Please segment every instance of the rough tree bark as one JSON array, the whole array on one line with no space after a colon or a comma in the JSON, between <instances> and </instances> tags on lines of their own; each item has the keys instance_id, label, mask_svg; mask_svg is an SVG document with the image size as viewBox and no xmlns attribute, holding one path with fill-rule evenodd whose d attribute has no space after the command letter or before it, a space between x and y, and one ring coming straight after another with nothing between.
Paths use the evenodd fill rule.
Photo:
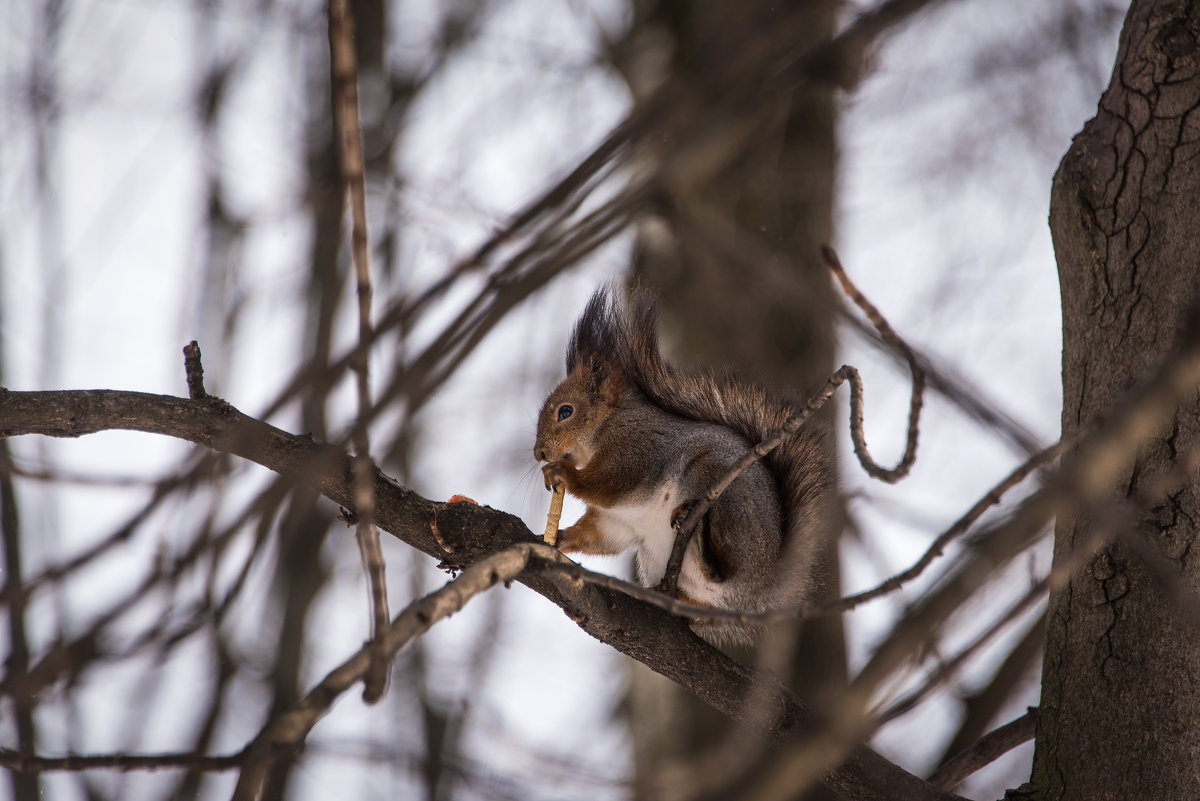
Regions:
<instances>
[{"instance_id":1,"label":"rough tree bark","mask_svg":"<svg viewBox=\"0 0 1200 801\"><path fill-rule=\"evenodd\" d=\"M1200 4L1174 0L1136 0L1127 15L1112 79L1095 116L1077 136L1061 164L1053 184L1050 219L1062 287L1064 432L1079 426L1144 375L1170 349L1195 298L1200 269L1200 219L1195 208L1200 186ZM1195 484L1189 484L1143 517L1141 529L1106 547L1051 598L1040 717L1030 795L1040 799L1189 799L1197 797L1200 738L1200 622L1179 612L1163 587L1161 564L1157 576L1129 543L1134 536L1171 568L1170 580L1200 590L1200 551L1193 549L1200 506ZM1149 442L1111 490L1113 498L1128 498L1181 455L1200 446L1200 405L1195 394L1184 400L1172 424ZM1056 563L1086 537L1094 521L1077 516L1059 518L1055 539Z\"/></svg>"}]
</instances>

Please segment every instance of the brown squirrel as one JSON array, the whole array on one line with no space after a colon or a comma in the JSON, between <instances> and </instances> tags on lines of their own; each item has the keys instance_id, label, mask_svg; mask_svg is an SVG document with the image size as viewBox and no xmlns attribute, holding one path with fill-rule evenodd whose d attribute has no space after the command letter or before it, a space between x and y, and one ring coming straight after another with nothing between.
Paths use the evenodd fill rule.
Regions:
<instances>
[{"instance_id":1,"label":"brown squirrel","mask_svg":"<svg viewBox=\"0 0 1200 801\"><path fill-rule=\"evenodd\" d=\"M778 431L792 413L792 406L755 386L705 373L682 373L664 362L658 349L655 306L647 294L635 291L623 302L602 289L594 294L574 329L566 353L567 376L549 395L540 412L534 453L543 466L547 489L559 483L588 506L579 521L557 535L562 551L614 555L635 548L638 579L652 587L662 580L675 538L673 523L756 444ZM811 420L786 442L739 475L703 515L690 542L679 577L680 599L699 605L752 612L791 606L809 599L818 582L812 567L816 548L827 535L833 477L825 429ZM750 643L756 638L757 627L723 622L696 622L692 628L710 641Z\"/></svg>"}]
</instances>

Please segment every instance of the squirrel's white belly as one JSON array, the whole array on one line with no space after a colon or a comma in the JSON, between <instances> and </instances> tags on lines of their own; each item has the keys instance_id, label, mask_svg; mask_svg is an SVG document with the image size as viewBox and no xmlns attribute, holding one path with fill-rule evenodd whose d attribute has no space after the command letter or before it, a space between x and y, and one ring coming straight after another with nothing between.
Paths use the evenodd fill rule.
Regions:
<instances>
[{"instance_id":1,"label":"squirrel's white belly","mask_svg":"<svg viewBox=\"0 0 1200 801\"><path fill-rule=\"evenodd\" d=\"M621 550L632 548L637 550L638 579L645 586L655 586L663 579L676 536L671 522L675 511L687 499L681 498L676 483L661 486L638 502L616 506L603 510L605 537L614 545L618 544ZM724 607L724 586L706 580L698 564L698 543L694 540L689 546L680 574L679 585L682 591L698 603Z\"/></svg>"}]
</instances>

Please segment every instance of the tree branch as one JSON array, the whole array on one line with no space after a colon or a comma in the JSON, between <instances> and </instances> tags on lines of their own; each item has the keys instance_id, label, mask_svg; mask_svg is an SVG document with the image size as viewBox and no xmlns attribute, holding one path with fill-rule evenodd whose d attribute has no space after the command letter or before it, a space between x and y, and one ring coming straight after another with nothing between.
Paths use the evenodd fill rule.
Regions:
<instances>
[{"instance_id":1,"label":"tree branch","mask_svg":"<svg viewBox=\"0 0 1200 801\"><path fill-rule=\"evenodd\" d=\"M1032 739L1035 735L1039 714L1038 707L1030 707L1025 715L986 734L975 743L940 766L929 778L929 782L949 791L971 775L1014 748Z\"/></svg>"},{"instance_id":2,"label":"tree branch","mask_svg":"<svg viewBox=\"0 0 1200 801\"><path fill-rule=\"evenodd\" d=\"M358 417L351 433L355 452L356 500L354 506L357 528L357 538L369 590L370 606L370 636L374 644L372 667L364 682L364 701L376 703L386 691L389 668L383 654L382 632L388 623L389 613L384 560L374 518L375 500L372 477L375 466L370 454L369 427L371 408L369 376L370 346L373 335L371 316L372 286L369 262L363 146L358 104L358 72L354 41L354 16L348 0L328 0L328 36L330 47L331 82L335 98L335 117L342 175L350 198L352 225L352 256L355 269L358 313L358 345L351 358L358 403Z\"/></svg>"},{"instance_id":3,"label":"tree branch","mask_svg":"<svg viewBox=\"0 0 1200 801\"><path fill-rule=\"evenodd\" d=\"M1040 661L1045 641L1046 616L1044 612L1027 627L1024 636L1011 650L986 685L963 698L965 708L963 720L954 736L946 747L939 764L944 764L982 737L1003 704L1012 699L1015 689Z\"/></svg>"},{"instance_id":4,"label":"tree branch","mask_svg":"<svg viewBox=\"0 0 1200 801\"><path fill-rule=\"evenodd\" d=\"M317 491L336 503L353 507L354 485L351 458L344 451L306 437L292 435L243 414L217 398L192 399L112 390L17 392L0 389L0 437L36 434L59 437L75 437L110 429L134 430L170 436L246 458ZM741 720L748 715L744 700L754 687L768 699L762 717L748 722L771 739L819 735L822 724L818 717L773 677L753 671L696 637L681 619L620 592L583 581L545 560L532 561L516 579L551 600L592 636L676 682L722 712ZM503 512L467 504L441 504L423 498L376 471L377 523L381 528L453 569L465 569L488 555L515 543L536 544L537 539L518 518ZM954 798L900 768L864 746L858 746L839 766L826 774L825 783L848 799L927 800Z\"/></svg>"},{"instance_id":5,"label":"tree branch","mask_svg":"<svg viewBox=\"0 0 1200 801\"><path fill-rule=\"evenodd\" d=\"M244 753L214 756L192 753L72 755L60 757L26 756L10 749L0 749L0 766L15 772L33 773L50 772L76 772L103 769L123 771L150 771L166 769L189 769L210 772L236 769L242 764Z\"/></svg>"}]
</instances>

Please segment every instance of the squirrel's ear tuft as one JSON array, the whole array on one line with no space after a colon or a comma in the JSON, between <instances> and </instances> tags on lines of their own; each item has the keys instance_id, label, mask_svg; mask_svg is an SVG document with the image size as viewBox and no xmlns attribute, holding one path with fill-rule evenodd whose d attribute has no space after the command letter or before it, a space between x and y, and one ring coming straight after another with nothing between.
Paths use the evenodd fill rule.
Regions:
<instances>
[{"instance_id":1,"label":"squirrel's ear tuft","mask_svg":"<svg viewBox=\"0 0 1200 801\"><path fill-rule=\"evenodd\" d=\"M576 324L567 349L566 368L568 373L574 372L578 366L590 370L589 360L595 356L612 359L620 352L623 338L618 309L610 299L608 289L602 288L595 292Z\"/></svg>"},{"instance_id":2,"label":"squirrel's ear tuft","mask_svg":"<svg viewBox=\"0 0 1200 801\"><path fill-rule=\"evenodd\" d=\"M594 293L575 326L567 351L566 366L568 374L580 373L589 386L598 391L605 382L604 395L611 397L625 386L630 385L644 389L662 382L669 369L663 362L658 348L656 299L653 293L643 289L632 289L627 294L601 287Z\"/></svg>"}]
</instances>

